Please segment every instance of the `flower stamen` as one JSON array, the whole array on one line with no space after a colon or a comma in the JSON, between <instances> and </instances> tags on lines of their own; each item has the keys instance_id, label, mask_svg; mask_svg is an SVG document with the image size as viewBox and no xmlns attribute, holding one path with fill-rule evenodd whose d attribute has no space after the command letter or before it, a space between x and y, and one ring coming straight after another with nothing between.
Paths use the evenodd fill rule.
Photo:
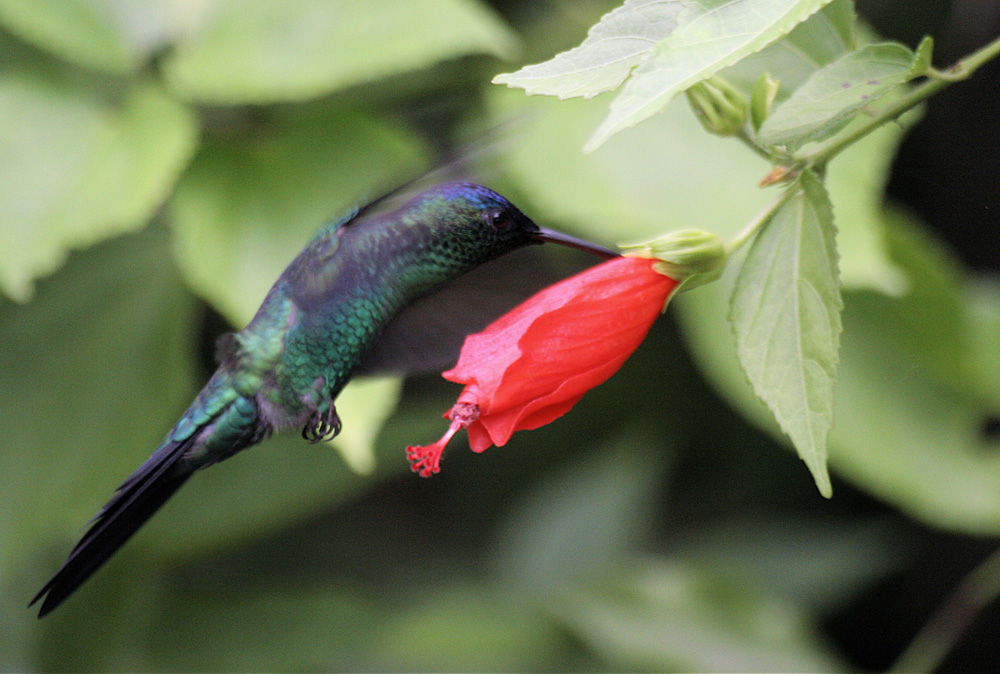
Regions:
<instances>
[{"instance_id":1,"label":"flower stamen","mask_svg":"<svg viewBox=\"0 0 1000 674\"><path fill-rule=\"evenodd\" d=\"M407 457L411 465L411 470L423 477L429 477L434 474L440 472L440 461L446 445L460 428L466 428L479 418L480 409L477 404L469 402L457 402L444 416L452 421L447 431L437 442L427 446L408 446L406 450Z\"/></svg>"}]
</instances>

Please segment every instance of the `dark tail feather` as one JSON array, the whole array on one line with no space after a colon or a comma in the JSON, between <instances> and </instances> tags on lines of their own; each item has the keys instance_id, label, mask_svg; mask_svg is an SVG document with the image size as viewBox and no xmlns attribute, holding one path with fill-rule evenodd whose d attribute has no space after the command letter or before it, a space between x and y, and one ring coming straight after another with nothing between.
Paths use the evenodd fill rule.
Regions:
<instances>
[{"instance_id":1,"label":"dark tail feather","mask_svg":"<svg viewBox=\"0 0 1000 674\"><path fill-rule=\"evenodd\" d=\"M169 442L160 448L128 479L94 519L91 527L75 547L63 565L34 598L29 605L33 605L44 597L39 613L39 618L44 617L63 602L121 547L185 482L192 473L175 467L190 441Z\"/></svg>"}]
</instances>

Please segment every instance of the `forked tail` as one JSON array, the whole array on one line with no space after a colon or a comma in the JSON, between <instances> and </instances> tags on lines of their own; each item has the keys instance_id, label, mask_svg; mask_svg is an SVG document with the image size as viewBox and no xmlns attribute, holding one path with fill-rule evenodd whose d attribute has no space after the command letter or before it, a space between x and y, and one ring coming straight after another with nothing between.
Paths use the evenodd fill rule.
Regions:
<instances>
[{"instance_id":1,"label":"forked tail","mask_svg":"<svg viewBox=\"0 0 1000 674\"><path fill-rule=\"evenodd\" d=\"M118 490L114 497L100 510L89 529L61 567L33 599L29 606L42 600L38 618L43 617L62 603L122 546L184 483L193 472L177 464L193 439L189 438L181 442L168 441L157 450Z\"/></svg>"},{"instance_id":2,"label":"forked tail","mask_svg":"<svg viewBox=\"0 0 1000 674\"><path fill-rule=\"evenodd\" d=\"M185 482L197 470L222 460L262 440L269 433L269 427L260 419L255 401L251 398L240 396L228 385L226 373L217 373L199 395L165 441L118 489L114 497L102 508L81 540L75 547L63 565L34 598L28 606L42 600L39 617L43 617L62 603L122 546Z\"/></svg>"}]
</instances>

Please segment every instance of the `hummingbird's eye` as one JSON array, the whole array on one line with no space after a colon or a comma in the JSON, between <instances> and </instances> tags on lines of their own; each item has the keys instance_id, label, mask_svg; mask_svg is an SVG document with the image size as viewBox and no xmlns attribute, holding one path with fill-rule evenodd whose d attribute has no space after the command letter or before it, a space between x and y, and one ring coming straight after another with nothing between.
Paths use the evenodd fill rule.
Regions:
<instances>
[{"instance_id":1,"label":"hummingbird's eye","mask_svg":"<svg viewBox=\"0 0 1000 674\"><path fill-rule=\"evenodd\" d=\"M505 229L508 225L510 221L509 213L503 210L487 211L485 217L486 222L496 229L501 230Z\"/></svg>"}]
</instances>

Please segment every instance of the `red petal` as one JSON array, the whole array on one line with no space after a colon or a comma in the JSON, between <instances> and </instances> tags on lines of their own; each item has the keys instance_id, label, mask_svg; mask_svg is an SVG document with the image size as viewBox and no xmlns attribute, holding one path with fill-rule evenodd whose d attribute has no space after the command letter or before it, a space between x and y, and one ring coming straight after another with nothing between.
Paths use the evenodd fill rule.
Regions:
<instances>
[{"instance_id":1,"label":"red petal","mask_svg":"<svg viewBox=\"0 0 1000 674\"><path fill-rule=\"evenodd\" d=\"M482 413L478 421L469 427L472 450L482 451L491 444L505 445L514 431L532 429L548 423L567 412L587 390L604 382L619 368L641 342L678 282L653 270L654 260L635 258L616 258L543 290L477 334L467 338L456 368L442 374L446 379L467 385L460 399L478 403Z\"/></svg>"},{"instance_id":2,"label":"red petal","mask_svg":"<svg viewBox=\"0 0 1000 674\"><path fill-rule=\"evenodd\" d=\"M477 421L469 426L467 430L470 447L473 452L481 453L495 444L486 428L481 421Z\"/></svg>"}]
</instances>

